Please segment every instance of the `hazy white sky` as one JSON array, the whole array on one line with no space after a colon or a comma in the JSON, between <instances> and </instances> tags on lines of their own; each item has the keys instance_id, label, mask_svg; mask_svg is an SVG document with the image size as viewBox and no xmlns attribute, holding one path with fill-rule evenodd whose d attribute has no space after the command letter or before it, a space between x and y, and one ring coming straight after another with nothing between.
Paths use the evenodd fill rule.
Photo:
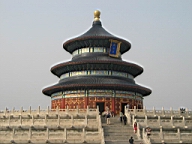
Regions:
<instances>
[{"instance_id":1,"label":"hazy white sky","mask_svg":"<svg viewBox=\"0 0 192 144\"><path fill-rule=\"evenodd\" d=\"M93 12L98 9L101 11L101 19L103 27L111 33L122 38L129 40L132 45L131 50L122 56L124 60L136 63L144 68L144 72L135 79L137 83L152 89L152 94L144 99L144 104L148 109L154 106L160 109L163 105L167 110L171 107L177 109L182 106L192 109L192 12L192 1L188 0L183 1L177 0L160 0L154 1L150 0L140 1L135 0L129 1L107 1L99 0L95 1L87 0L75 1L57 0L53 1L49 0L0 0L0 98L0 111L7 107L11 110L14 106L18 110L22 105L26 110L30 105L34 109L40 106L44 108L50 105L50 98L42 94L42 89L48 86L58 82L58 78L50 72L50 68L57 63L67 61L71 59L71 55L62 48L62 45L66 40L79 35L85 32L91 27L93 19Z\"/></svg>"}]
</instances>

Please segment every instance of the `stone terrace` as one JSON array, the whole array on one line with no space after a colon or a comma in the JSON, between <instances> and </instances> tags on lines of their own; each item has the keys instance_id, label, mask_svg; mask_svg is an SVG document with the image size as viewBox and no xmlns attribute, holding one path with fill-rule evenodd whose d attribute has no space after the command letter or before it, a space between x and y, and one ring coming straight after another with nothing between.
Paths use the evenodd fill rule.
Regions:
<instances>
[{"instance_id":1,"label":"stone terrace","mask_svg":"<svg viewBox=\"0 0 192 144\"><path fill-rule=\"evenodd\" d=\"M50 110L49 108L46 110L40 110L40 106L37 110L31 110L31 108L28 110L23 110L22 108L18 111L13 110L11 111L5 110L0 112L0 143L55 143L76 143L80 144L85 143L89 143L104 144L104 136L98 109L76 109Z\"/></svg>"},{"instance_id":2,"label":"stone terrace","mask_svg":"<svg viewBox=\"0 0 192 144\"><path fill-rule=\"evenodd\" d=\"M128 123L132 124L133 125L136 121L138 125L138 129L137 136L142 138L146 144L151 144L162 143L164 142L168 144L169 143L192 143L192 111L188 111L186 108L186 111L182 113L180 110L172 110L172 108L169 109L171 110L164 110L164 108L161 109L163 110L154 110L156 109L150 110L146 110L145 108L141 110L136 109L126 110L126 115L128 118ZM145 129L146 127L150 127L152 129L151 134L148 138Z\"/></svg>"}]
</instances>

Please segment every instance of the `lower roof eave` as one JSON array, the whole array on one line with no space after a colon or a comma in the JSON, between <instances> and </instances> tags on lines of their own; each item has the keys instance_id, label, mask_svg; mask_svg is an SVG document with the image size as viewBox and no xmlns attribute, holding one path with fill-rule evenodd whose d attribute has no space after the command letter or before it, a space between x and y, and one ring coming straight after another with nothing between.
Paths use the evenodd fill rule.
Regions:
<instances>
[{"instance_id":1,"label":"lower roof eave","mask_svg":"<svg viewBox=\"0 0 192 144\"><path fill-rule=\"evenodd\" d=\"M126 85L112 84L94 84L90 85L89 83L89 85L83 84L73 84L69 85L65 85L59 86L57 85L46 88L42 90L42 93L48 96L50 96L54 93L59 92L65 90L71 90L84 89L88 89L92 88L97 89L110 89L130 91L136 92L142 94L143 97L146 96L150 95L152 92L150 89L137 85L128 85L130 86Z\"/></svg>"}]
</instances>

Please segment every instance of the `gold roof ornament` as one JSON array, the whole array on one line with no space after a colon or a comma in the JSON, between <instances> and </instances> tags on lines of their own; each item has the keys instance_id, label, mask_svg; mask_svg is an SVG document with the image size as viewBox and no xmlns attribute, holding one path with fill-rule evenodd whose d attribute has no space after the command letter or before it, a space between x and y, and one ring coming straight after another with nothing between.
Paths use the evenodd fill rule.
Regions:
<instances>
[{"instance_id":1,"label":"gold roof ornament","mask_svg":"<svg viewBox=\"0 0 192 144\"><path fill-rule=\"evenodd\" d=\"M94 11L94 21L100 21L100 12L101 11L98 10Z\"/></svg>"}]
</instances>

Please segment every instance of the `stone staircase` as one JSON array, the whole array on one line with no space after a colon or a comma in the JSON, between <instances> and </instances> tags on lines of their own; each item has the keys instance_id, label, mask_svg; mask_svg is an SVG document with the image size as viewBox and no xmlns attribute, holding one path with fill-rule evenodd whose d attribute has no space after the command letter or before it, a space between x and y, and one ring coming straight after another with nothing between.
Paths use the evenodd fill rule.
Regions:
<instances>
[{"instance_id":1,"label":"stone staircase","mask_svg":"<svg viewBox=\"0 0 192 144\"><path fill-rule=\"evenodd\" d=\"M129 142L129 138L132 136L134 140L134 144L144 144L144 142L143 141L138 139L136 134L133 131L133 130L132 126L128 125L124 125L124 124L120 122L119 117L114 117L110 118L111 123L109 124L111 125L107 125L106 122L105 118L103 116L102 119L102 126L104 130L104 132L105 144L128 144Z\"/></svg>"}]
</instances>

